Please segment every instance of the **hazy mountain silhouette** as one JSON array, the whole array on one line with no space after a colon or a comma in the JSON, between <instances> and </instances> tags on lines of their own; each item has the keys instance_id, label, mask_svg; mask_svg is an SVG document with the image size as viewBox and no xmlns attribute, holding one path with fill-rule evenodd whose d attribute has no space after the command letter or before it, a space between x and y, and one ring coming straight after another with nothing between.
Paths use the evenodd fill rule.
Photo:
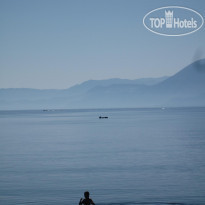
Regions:
<instances>
[{"instance_id":1,"label":"hazy mountain silhouette","mask_svg":"<svg viewBox=\"0 0 205 205\"><path fill-rule=\"evenodd\" d=\"M130 80L119 79L99 80L91 80L64 90L47 90L25 89L0 89L0 109L42 109L71 108L95 108L118 107L153 107L176 106L205 106L205 59L194 62L176 74L170 77Z\"/></svg>"},{"instance_id":2,"label":"hazy mountain silhouette","mask_svg":"<svg viewBox=\"0 0 205 205\"><path fill-rule=\"evenodd\" d=\"M169 77L165 76L164 77L156 78L144 78L132 80L127 79L123 79L115 78L103 80L90 80L86 81L81 84L70 87L72 88L67 89L67 92L71 93L71 92L79 94L84 93L94 88L99 86L103 86L120 85L154 85L159 83L167 79Z\"/></svg>"},{"instance_id":3,"label":"hazy mountain silhouette","mask_svg":"<svg viewBox=\"0 0 205 205\"><path fill-rule=\"evenodd\" d=\"M153 85L154 92L164 96L165 101L166 105L193 106L204 106L205 104L205 59L201 60L199 60L191 64L173 76L162 82L154 86Z\"/></svg>"},{"instance_id":4,"label":"hazy mountain silhouette","mask_svg":"<svg viewBox=\"0 0 205 205\"><path fill-rule=\"evenodd\" d=\"M163 81L169 77L165 77L155 78L145 78L133 80L124 79L120 79L114 78L116 79L100 80L90 80L78 85L72 86L71 88L60 90L44 90L25 88L18 88L0 89L0 109L29 109L64 108L72 108L77 106L84 107L82 101L86 96L88 91L99 86L107 86L119 84L125 85L128 84L139 85L137 84L153 85Z\"/></svg>"},{"instance_id":5,"label":"hazy mountain silhouette","mask_svg":"<svg viewBox=\"0 0 205 205\"><path fill-rule=\"evenodd\" d=\"M153 107L176 106L205 106L205 90L204 92L205 84L205 59L193 63L182 70L173 76L155 85L150 86L140 85L114 85L103 87L96 87L90 90L89 90L87 94L83 100L84 104L92 106L99 105L99 107Z\"/></svg>"}]
</instances>

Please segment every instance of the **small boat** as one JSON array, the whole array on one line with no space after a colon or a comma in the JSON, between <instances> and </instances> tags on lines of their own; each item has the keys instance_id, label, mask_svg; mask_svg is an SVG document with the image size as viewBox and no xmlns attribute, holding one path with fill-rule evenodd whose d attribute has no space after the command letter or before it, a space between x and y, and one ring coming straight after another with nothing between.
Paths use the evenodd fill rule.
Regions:
<instances>
[{"instance_id":1,"label":"small boat","mask_svg":"<svg viewBox=\"0 0 205 205\"><path fill-rule=\"evenodd\" d=\"M52 111L56 111L54 110L43 109L44 112Z\"/></svg>"},{"instance_id":2,"label":"small boat","mask_svg":"<svg viewBox=\"0 0 205 205\"><path fill-rule=\"evenodd\" d=\"M106 116L99 116L99 119L108 119L108 117Z\"/></svg>"}]
</instances>

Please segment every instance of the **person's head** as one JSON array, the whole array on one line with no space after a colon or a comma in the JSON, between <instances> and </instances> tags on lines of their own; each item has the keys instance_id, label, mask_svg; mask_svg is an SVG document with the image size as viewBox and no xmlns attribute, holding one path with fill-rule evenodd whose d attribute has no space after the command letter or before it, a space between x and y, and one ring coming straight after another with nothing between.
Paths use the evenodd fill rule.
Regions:
<instances>
[{"instance_id":1,"label":"person's head","mask_svg":"<svg viewBox=\"0 0 205 205\"><path fill-rule=\"evenodd\" d=\"M87 199L89 199L89 192L87 191L85 192L84 193L84 197Z\"/></svg>"}]
</instances>

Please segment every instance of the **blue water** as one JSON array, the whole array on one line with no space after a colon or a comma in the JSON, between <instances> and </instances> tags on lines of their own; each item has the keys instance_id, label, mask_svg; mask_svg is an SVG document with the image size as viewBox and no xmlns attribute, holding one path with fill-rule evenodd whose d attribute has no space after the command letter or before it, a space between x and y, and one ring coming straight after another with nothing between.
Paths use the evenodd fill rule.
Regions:
<instances>
[{"instance_id":1,"label":"blue water","mask_svg":"<svg viewBox=\"0 0 205 205\"><path fill-rule=\"evenodd\" d=\"M205 108L169 108L163 109L158 108L154 109L128 109L78 110L28 111L0 111L0 204L5 205L29 204L36 205L77 205L85 190L90 191L91 197L96 204L103 205L178 205L200 205L205 204ZM107 119L98 119L100 115L110 117Z\"/></svg>"}]
</instances>

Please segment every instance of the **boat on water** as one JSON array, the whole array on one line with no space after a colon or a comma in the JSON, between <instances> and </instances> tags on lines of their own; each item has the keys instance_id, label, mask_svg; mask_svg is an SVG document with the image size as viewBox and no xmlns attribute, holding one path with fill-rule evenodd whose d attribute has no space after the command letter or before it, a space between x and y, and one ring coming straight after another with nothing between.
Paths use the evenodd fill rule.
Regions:
<instances>
[{"instance_id":1,"label":"boat on water","mask_svg":"<svg viewBox=\"0 0 205 205\"><path fill-rule=\"evenodd\" d=\"M106 116L99 116L99 119L108 119L108 117Z\"/></svg>"}]
</instances>

